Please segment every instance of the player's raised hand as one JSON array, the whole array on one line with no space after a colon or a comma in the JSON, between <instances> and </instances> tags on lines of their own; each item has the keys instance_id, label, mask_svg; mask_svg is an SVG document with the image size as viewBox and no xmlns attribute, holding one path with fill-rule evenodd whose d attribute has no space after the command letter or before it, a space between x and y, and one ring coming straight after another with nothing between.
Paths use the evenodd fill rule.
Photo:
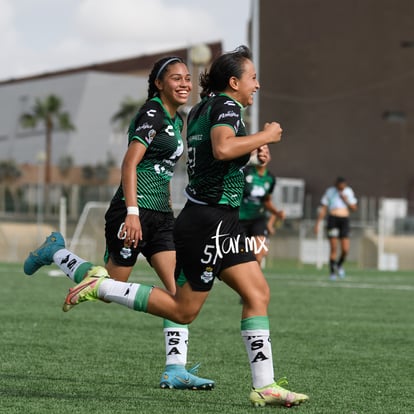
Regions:
<instances>
[{"instance_id":1,"label":"player's raised hand","mask_svg":"<svg viewBox=\"0 0 414 414\"><path fill-rule=\"evenodd\" d=\"M270 139L269 143L276 143L280 141L282 133L282 129L279 123L275 122L271 122L269 123L265 123L264 127L264 131L269 134Z\"/></svg>"}]
</instances>

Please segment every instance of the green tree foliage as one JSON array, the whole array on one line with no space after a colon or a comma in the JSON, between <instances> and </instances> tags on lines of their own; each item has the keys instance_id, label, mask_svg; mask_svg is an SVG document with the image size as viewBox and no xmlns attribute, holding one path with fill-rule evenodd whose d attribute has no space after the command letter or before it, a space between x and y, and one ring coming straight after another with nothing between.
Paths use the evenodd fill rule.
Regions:
<instances>
[{"instance_id":1,"label":"green tree foliage","mask_svg":"<svg viewBox=\"0 0 414 414\"><path fill-rule=\"evenodd\" d=\"M0 161L0 182L13 180L20 177L21 176L21 172L18 166L14 160L2 160L4 161Z\"/></svg>"},{"instance_id":2,"label":"green tree foliage","mask_svg":"<svg viewBox=\"0 0 414 414\"><path fill-rule=\"evenodd\" d=\"M145 103L145 99L137 100L132 99L131 97L127 97L121 102L119 110L112 116L111 121L119 125L120 129L126 129L130 123L132 119L136 114L140 107Z\"/></svg>"},{"instance_id":3,"label":"green tree foliage","mask_svg":"<svg viewBox=\"0 0 414 414\"><path fill-rule=\"evenodd\" d=\"M42 99L37 98L31 112L23 113L20 118L21 125L25 128L35 128L39 122L44 125L45 129L45 175L44 198L45 206L49 206L49 185L51 181L51 165L52 143L52 135L54 130L59 129L62 131L71 131L75 129L68 112L62 111L62 101L58 96L51 94Z\"/></svg>"},{"instance_id":4,"label":"green tree foliage","mask_svg":"<svg viewBox=\"0 0 414 414\"><path fill-rule=\"evenodd\" d=\"M21 125L25 128L32 128L36 127L38 123L42 123L45 128L45 153L46 157L45 162L45 182L47 186L51 180L51 165L52 143L52 134L55 129L59 129L63 131L71 131L75 129L73 125L68 112L62 112L62 100L53 94L46 97L42 100L37 98L31 112L23 113L20 118Z\"/></svg>"}]
</instances>

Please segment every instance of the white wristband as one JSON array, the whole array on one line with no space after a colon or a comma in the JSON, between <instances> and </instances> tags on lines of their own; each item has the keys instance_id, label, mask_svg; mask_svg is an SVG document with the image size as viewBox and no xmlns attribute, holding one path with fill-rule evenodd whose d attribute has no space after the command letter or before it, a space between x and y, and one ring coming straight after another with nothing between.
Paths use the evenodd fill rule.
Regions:
<instances>
[{"instance_id":1,"label":"white wristband","mask_svg":"<svg viewBox=\"0 0 414 414\"><path fill-rule=\"evenodd\" d=\"M129 206L131 207L127 207L127 215L134 215L139 216L139 208L136 206Z\"/></svg>"}]
</instances>

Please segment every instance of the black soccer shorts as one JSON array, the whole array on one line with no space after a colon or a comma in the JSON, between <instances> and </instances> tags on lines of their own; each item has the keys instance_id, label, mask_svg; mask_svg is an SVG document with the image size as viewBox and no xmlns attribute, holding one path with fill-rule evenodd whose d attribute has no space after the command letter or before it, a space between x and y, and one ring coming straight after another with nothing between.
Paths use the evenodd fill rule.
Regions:
<instances>
[{"instance_id":1,"label":"black soccer shorts","mask_svg":"<svg viewBox=\"0 0 414 414\"><path fill-rule=\"evenodd\" d=\"M105 216L106 223L105 228L106 247L105 262L110 258L118 265L127 267L134 266L140 253L145 257L150 264L152 255L164 251L175 251L173 237L174 217L172 212L162 212L140 208L140 220L143 238L138 244L137 248L124 248L124 241L117 237L123 223L124 223L127 211L124 200L120 200L111 204Z\"/></svg>"},{"instance_id":2,"label":"black soccer shorts","mask_svg":"<svg viewBox=\"0 0 414 414\"><path fill-rule=\"evenodd\" d=\"M327 221L327 238L348 238L350 233L350 228L349 217L341 217L329 215Z\"/></svg>"},{"instance_id":3,"label":"black soccer shorts","mask_svg":"<svg viewBox=\"0 0 414 414\"><path fill-rule=\"evenodd\" d=\"M215 277L219 277L222 270L235 265L256 260L253 252L246 241L245 235L239 223L239 210L228 206L204 205L196 204L189 201L177 217L174 228L174 239L176 247L177 261L175 276L177 280L183 277L188 281L194 291L208 291L212 288Z\"/></svg>"}]
</instances>

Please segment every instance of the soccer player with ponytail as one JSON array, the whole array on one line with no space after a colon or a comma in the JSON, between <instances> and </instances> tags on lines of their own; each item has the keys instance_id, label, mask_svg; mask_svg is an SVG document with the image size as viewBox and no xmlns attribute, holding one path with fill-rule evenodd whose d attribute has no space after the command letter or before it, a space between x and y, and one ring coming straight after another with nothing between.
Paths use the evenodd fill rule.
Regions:
<instances>
[{"instance_id":1,"label":"soccer player with ponytail","mask_svg":"<svg viewBox=\"0 0 414 414\"><path fill-rule=\"evenodd\" d=\"M170 182L176 164L183 152L184 147L182 137L183 121L177 109L187 102L192 88L191 78L187 66L179 56L164 57L155 63L148 79L148 97L130 124L128 132L128 148L124 156L121 171L121 183L113 198L105 215L105 233L106 241L105 266L109 274L118 281L127 282L140 253L144 255L159 276L165 287L173 295L176 291L174 272L176 257L173 236L174 217L171 205ZM162 388L195 389L213 389L214 381L196 376L198 365L187 370L188 326L164 318L164 331L166 351L166 367L161 376L160 384ZM74 278L75 283L81 282L84 275L79 271ZM81 262L81 258L71 255L68 263ZM34 273L29 256L26 273Z\"/></svg>"}]
</instances>

